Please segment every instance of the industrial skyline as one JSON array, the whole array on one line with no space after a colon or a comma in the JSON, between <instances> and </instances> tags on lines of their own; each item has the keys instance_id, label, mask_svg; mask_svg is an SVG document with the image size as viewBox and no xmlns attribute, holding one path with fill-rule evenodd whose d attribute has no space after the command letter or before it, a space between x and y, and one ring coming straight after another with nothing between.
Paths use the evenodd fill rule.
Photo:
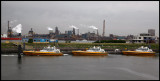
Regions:
<instances>
[{"instance_id":1,"label":"industrial skyline","mask_svg":"<svg viewBox=\"0 0 160 81\"><path fill-rule=\"evenodd\" d=\"M11 27L15 27L18 24L22 24L22 35L27 34L30 29L33 28L36 32L40 34L44 33L45 34L49 33L47 27L50 27L54 29L57 27L59 28L60 32L64 33L67 30L74 30L68 26L72 25L78 28L78 32L82 34L88 32L88 31L92 32L94 31L100 34L101 35L109 36L109 34L122 35L136 35L143 32L147 34L146 30L150 29L154 29L156 30L155 35L159 37L159 2L157 1L2 1L1 4L2 13L1 24L1 34L6 34L8 27L7 25L8 21L11 21L10 24ZM89 28L89 26L94 26L98 29L97 30ZM103 20L105 20L105 27L104 29L104 24Z\"/></svg>"}]
</instances>

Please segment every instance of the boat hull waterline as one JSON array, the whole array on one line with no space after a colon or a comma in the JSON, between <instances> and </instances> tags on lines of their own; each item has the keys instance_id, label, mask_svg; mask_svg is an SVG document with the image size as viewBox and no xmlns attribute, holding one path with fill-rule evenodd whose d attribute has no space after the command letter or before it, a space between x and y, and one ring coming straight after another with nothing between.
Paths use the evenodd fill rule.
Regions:
<instances>
[{"instance_id":1,"label":"boat hull waterline","mask_svg":"<svg viewBox=\"0 0 160 81\"><path fill-rule=\"evenodd\" d=\"M50 52L46 52L34 51L23 51L23 54L26 55L31 55L31 56L35 55L48 56L62 56L64 54L62 53Z\"/></svg>"},{"instance_id":2,"label":"boat hull waterline","mask_svg":"<svg viewBox=\"0 0 160 81\"><path fill-rule=\"evenodd\" d=\"M121 52L125 55L145 55L143 56L147 55L145 56L151 56L155 55L155 52L144 52L132 51L123 51Z\"/></svg>"},{"instance_id":3,"label":"boat hull waterline","mask_svg":"<svg viewBox=\"0 0 160 81\"><path fill-rule=\"evenodd\" d=\"M81 56L95 56L108 55L108 53L106 51L105 53L99 52L94 52L82 51L72 51L73 56L74 55Z\"/></svg>"}]
</instances>

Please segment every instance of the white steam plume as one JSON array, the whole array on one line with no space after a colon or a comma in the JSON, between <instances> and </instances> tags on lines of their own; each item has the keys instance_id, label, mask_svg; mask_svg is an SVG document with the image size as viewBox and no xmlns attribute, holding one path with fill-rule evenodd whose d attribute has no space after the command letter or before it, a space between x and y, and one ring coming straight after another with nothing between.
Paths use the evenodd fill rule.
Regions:
<instances>
[{"instance_id":1,"label":"white steam plume","mask_svg":"<svg viewBox=\"0 0 160 81\"><path fill-rule=\"evenodd\" d=\"M48 27L48 30L54 30L50 27Z\"/></svg>"},{"instance_id":2,"label":"white steam plume","mask_svg":"<svg viewBox=\"0 0 160 81\"><path fill-rule=\"evenodd\" d=\"M78 29L80 29L75 26L72 25L68 27Z\"/></svg>"},{"instance_id":3,"label":"white steam plume","mask_svg":"<svg viewBox=\"0 0 160 81\"><path fill-rule=\"evenodd\" d=\"M98 28L92 25L93 26L89 26L89 28L96 29L97 31Z\"/></svg>"},{"instance_id":4,"label":"white steam plume","mask_svg":"<svg viewBox=\"0 0 160 81\"><path fill-rule=\"evenodd\" d=\"M14 32L19 33L23 32L22 31L22 26L23 25L19 24L11 30Z\"/></svg>"}]
</instances>

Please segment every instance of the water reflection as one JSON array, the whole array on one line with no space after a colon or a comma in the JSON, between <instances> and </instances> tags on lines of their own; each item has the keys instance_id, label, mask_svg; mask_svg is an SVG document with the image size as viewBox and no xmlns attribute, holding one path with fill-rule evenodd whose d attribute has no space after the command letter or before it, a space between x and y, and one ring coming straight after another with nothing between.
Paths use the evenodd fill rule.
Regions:
<instances>
[{"instance_id":1,"label":"water reflection","mask_svg":"<svg viewBox=\"0 0 160 81\"><path fill-rule=\"evenodd\" d=\"M22 59L20 58L18 58L17 62L18 60L18 64L22 64Z\"/></svg>"},{"instance_id":2,"label":"water reflection","mask_svg":"<svg viewBox=\"0 0 160 81\"><path fill-rule=\"evenodd\" d=\"M1 74L3 74L1 76L3 80L8 80L12 79L17 80L75 80L73 79L80 80L118 80L116 79L125 80L147 80L154 80L159 78L159 56L147 57L149 56L132 56L120 55L110 54L107 56L75 56L71 55L61 56L23 56L19 60L17 55L13 56L2 56L1 65L2 70Z\"/></svg>"},{"instance_id":3,"label":"water reflection","mask_svg":"<svg viewBox=\"0 0 160 81\"><path fill-rule=\"evenodd\" d=\"M18 66L18 69L21 69L22 65L21 66L22 62L22 58L18 58L17 62Z\"/></svg>"},{"instance_id":4,"label":"water reflection","mask_svg":"<svg viewBox=\"0 0 160 81\"><path fill-rule=\"evenodd\" d=\"M109 56L73 56L71 57L78 58L105 58Z\"/></svg>"},{"instance_id":5,"label":"water reflection","mask_svg":"<svg viewBox=\"0 0 160 81\"><path fill-rule=\"evenodd\" d=\"M127 56L130 57L128 56L140 57L145 57L152 58L156 58L160 56L154 55L156 56L151 56L139 55L125 55L123 56Z\"/></svg>"},{"instance_id":6,"label":"water reflection","mask_svg":"<svg viewBox=\"0 0 160 81\"><path fill-rule=\"evenodd\" d=\"M36 55L32 56L26 56L28 55L24 56L24 58L29 58L27 57L34 58L53 58L64 57L62 56L37 56L39 55L35 56Z\"/></svg>"}]
</instances>

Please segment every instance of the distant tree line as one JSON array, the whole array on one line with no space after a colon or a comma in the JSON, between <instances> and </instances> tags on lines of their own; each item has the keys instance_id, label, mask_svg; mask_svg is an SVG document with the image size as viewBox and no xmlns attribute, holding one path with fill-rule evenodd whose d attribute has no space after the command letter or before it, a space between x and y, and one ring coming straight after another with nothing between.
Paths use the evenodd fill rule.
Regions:
<instances>
[{"instance_id":1,"label":"distant tree line","mask_svg":"<svg viewBox=\"0 0 160 81\"><path fill-rule=\"evenodd\" d=\"M93 43L126 43L126 41L124 40L98 40Z\"/></svg>"}]
</instances>

